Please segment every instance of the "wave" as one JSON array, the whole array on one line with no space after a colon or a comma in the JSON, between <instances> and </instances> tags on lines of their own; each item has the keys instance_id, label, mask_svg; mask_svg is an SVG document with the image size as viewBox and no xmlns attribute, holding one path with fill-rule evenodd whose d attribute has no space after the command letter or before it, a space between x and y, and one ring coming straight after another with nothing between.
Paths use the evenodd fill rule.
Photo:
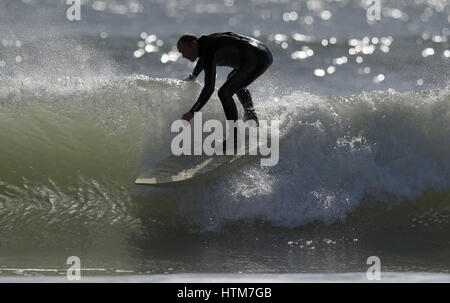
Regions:
<instances>
[{"instance_id":1,"label":"wave","mask_svg":"<svg viewBox=\"0 0 450 303\"><path fill-rule=\"evenodd\" d=\"M367 202L381 203L374 217L385 220L385 209L406 204L410 205L406 214L398 215L410 219L418 217L416 205L426 205L424 213L431 212L431 221L441 226L447 224L450 186L450 96L448 88L400 93L393 91L363 93L358 95L322 97L303 92L294 92L281 96L270 95L270 86L261 89L255 104L261 120L279 119L282 125L279 164L273 167L260 167L257 160L205 183L171 188L137 188L133 183L139 169L168 155L171 137L170 124L192 105L201 88L199 84L170 79L162 79L139 76L118 77L33 79L0 79L0 207L3 242L16 240L20 233L27 241L42 233L53 234L54 229L63 230L77 224L76 234L94 238L102 231L141 232L143 225L157 232L164 228L188 229L192 232L219 231L227 226L263 222L277 228L297 228L311 223L334 224L355 218L360 208L369 209ZM224 119L219 99L215 95L203 110L204 118ZM363 211L355 220L364 226L367 212ZM404 222L396 215L390 222ZM47 241L62 241L62 235Z\"/></svg>"}]
</instances>

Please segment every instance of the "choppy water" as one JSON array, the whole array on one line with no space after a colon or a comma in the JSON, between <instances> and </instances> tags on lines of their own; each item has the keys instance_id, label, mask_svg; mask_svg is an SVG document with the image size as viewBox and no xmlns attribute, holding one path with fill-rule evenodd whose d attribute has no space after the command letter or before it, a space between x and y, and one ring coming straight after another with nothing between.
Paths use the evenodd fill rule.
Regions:
<instances>
[{"instance_id":1,"label":"choppy water","mask_svg":"<svg viewBox=\"0 0 450 303\"><path fill-rule=\"evenodd\" d=\"M79 255L84 268L98 269L100 274L186 272L346 272L365 271L367 256L380 256L385 271L449 272L450 161L449 21L450 9L447 1L383 1L383 19L369 26L361 1L235 1L136 1L86 2L79 23L65 20L65 5L47 1L0 1L0 274L41 274L38 269L65 268L67 256ZM169 188L141 188L132 184L140 168L164 158L170 151L170 124L192 105L202 85L178 81L193 68L173 51L177 38L185 32L205 33L228 29L257 37L268 44L275 54L274 66L251 89L261 119L280 119L283 125L279 165L261 168L256 161L202 184ZM207 118L224 118L220 103L215 94L203 111ZM228 68L219 71L218 82L223 82Z\"/></svg>"}]
</instances>

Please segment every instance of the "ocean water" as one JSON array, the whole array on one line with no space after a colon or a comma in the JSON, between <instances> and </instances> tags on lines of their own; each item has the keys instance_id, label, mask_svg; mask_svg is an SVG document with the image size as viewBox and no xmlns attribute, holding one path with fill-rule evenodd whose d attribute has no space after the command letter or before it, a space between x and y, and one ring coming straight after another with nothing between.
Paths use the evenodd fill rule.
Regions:
<instances>
[{"instance_id":1,"label":"ocean water","mask_svg":"<svg viewBox=\"0 0 450 303\"><path fill-rule=\"evenodd\" d=\"M65 1L2 1L0 8L0 280L9 281L64 279L68 256L79 256L84 274L92 279L164 282L210 279L246 281L359 281L365 277L368 256L378 256L388 281L448 281L450 244L450 46L450 6L448 1L382 1L381 20L367 22L366 1L255 1L134 0L122 1L82 1L80 21L68 21ZM176 52L176 40L185 32L205 34L220 31L235 31L264 41L274 53L274 63L262 77L249 87L260 119L278 119L282 123L279 164L262 168L256 160L201 183L158 188L134 186L134 180L141 169L169 155L171 138L170 125L192 106L201 90L203 80L201 75L195 84L181 81L194 67ZM220 102L215 93L202 111L205 118L225 119ZM218 68L217 85L223 83L230 68Z\"/></svg>"}]
</instances>

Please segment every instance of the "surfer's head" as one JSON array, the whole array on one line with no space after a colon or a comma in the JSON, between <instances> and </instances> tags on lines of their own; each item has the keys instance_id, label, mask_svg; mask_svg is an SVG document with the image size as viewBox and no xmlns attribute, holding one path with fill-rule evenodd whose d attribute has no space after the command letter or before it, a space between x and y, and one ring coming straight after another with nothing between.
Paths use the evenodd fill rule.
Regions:
<instances>
[{"instance_id":1,"label":"surfer's head","mask_svg":"<svg viewBox=\"0 0 450 303\"><path fill-rule=\"evenodd\" d=\"M177 45L178 50L182 55L183 57L193 62L198 58L198 37L192 34L185 34L178 40Z\"/></svg>"}]
</instances>

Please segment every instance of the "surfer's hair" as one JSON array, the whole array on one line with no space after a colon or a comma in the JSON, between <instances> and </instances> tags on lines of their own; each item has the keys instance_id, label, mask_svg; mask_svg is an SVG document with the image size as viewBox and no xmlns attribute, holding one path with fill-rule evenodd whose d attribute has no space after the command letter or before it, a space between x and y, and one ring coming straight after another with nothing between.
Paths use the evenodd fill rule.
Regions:
<instances>
[{"instance_id":1,"label":"surfer's hair","mask_svg":"<svg viewBox=\"0 0 450 303\"><path fill-rule=\"evenodd\" d=\"M192 34L184 34L184 35L180 37L177 43L177 46L184 45L188 45L192 43L194 41L198 42L198 37L196 35Z\"/></svg>"}]
</instances>

